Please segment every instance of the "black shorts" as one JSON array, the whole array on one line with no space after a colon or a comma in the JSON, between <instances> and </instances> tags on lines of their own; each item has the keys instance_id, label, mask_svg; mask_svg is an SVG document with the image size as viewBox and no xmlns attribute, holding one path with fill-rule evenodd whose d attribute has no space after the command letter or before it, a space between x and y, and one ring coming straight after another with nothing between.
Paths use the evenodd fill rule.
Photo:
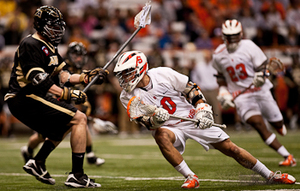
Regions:
<instances>
[{"instance_id":1,"label":"black shorts","mask_svg":"<svg viewBox=\"0 0 300 191\"><path fill-rule=\"evenodd\" d=\"M74 116L77 110L72 104L68 104L64 102L59 101L51 96L42 97L36 96L34 93L29 95L18 95L14 98L10 98L7 100L8 106L13 116L26 125L30 128L34 130L42 135L52 140L58 141L62 140L63 136L70 128L69 123Z\"/></svg>"}]
</instances>

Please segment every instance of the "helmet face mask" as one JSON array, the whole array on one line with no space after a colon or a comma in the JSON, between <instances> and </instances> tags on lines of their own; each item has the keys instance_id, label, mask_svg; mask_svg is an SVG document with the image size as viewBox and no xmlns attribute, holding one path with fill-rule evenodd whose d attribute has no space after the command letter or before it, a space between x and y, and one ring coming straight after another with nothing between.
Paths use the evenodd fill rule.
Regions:
<instances>
[{"instance_id":1,"label":"helmet face mask","mask_svg":"<svg viewBox=\"0 0 300 191\"><path fill-rule=\"evenodd\" d=\"M146 56L141 52L139 51L130 51L122 54L119 58L115 67L114 72L115 72L121 87L127 92L131 92L134 89L144 76L148 70L148 65Z\"/></svg>"},{"instance_id":2,"label":"helmet face mask","mask_svg":"<svg viewBox=\"0 0 300 191\"><path fill-rule=\"evenodd\" d=\"M134 68L130 68L132 69L128 69L121 72L117 73L116 77L118 78L120 85L122 88L123 89L126 91L130 90L130 83L135 83L133 82L137 79L135 78L136 76L136 72Z\"/></svg>"},{"instance_id":3,"label":"helmet face mask","mask_svg":"<svg viewBox=\"0 0 300 191\"><path fill-rule=\"evenodd\" d=\"M70 64L74 66L78 69L82 69L83 67L87 62L87 51L84 45L80 42L72 42L71 44L70 42L67 53L67 57L70 62Z\"/></svg>"},{"instance_id":4,"label":"helmet face mask","mask_svg":"<svg viewBox=\"0 0 300 191\"><path fill-rule=\"evenodd\" d=\"M228 51L229 52L233 52L238 48L240 40L242 39L243 34L242 30L242 26L240 22L234 19L232 20L226 20L222 25L222 38L225 44Z\"/></svg>"},{"instance_id":5,"label":"helmet face mask","mask_svg":"<svg viewBox=\"0 0 300 191\"><path fill-rule=\"evenodd\" d=\"M52 45L57 46L60 42L65 32L65 29L66 25L63 19L61 12L56 8L52 6L43 6L39 8L35 11L34 18L34 28L44 37L49 41Z\"/></svg>"}]
</instances>

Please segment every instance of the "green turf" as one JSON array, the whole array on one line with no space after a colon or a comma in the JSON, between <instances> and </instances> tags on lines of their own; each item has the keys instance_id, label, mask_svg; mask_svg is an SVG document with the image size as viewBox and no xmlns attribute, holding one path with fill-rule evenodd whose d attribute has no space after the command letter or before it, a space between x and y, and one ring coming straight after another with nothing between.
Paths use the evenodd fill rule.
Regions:
<instances>
[{"instance_id":1,"label":"green turf","mask_svg":"<svg viewBox=\"0 0 300 191\"><path fill-rule=\"evenodd\" d=\"M101 183L103 187L92 190L141 191L161 191L182 190L180 187L184 179L163 157L150 134L146 134L136 138L132 137L124 138L119 138L118 136L106 135L94 136L94 152L99 156L106 159L106 163L99 167L91 166L86 163L84 165L85 171L90 177L95 178L97 182ZM266 146L255 131L241 132L229 131L232 140L238 145L246 149L273 171L278 170L292 174L298 181L295 185L268 185L261 182L263 179L254 174L251 170L245 169L239 165L232 159L223 155L214 149L207 152L199 145L193 141L189 140L184 155L185 160L193 171L199 176L200 182L200 190L284 190L288 189L293 190L300 190L300 172L299 165L295 167L279 167L278 162L283 159L275 152ZM35 191L52 190L75 190L64 186L67 174L71 169L71 151L69 145L69 136L60 145L49 157L46 164L49 172L56 180L56 184L52 186L40 183L33 177L25 173L22 168L23 164L23 160L20 154L20 147L26 144L29 136L8 139L0 138L0 191L21 190ZM300 130L288 132L286 137L277 136L289 151L300 161Z\"/></svg>"}]
</instances>

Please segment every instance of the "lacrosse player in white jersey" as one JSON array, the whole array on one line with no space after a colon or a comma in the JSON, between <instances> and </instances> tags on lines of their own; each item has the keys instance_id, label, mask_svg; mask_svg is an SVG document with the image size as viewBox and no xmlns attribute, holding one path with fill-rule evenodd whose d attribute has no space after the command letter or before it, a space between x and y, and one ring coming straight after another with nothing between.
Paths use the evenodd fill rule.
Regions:
<instances>
[{"instance_id":1,"label":"lacrosse player in white jersey","mask_svg":"<svg viewBox=\"0 0 300 191\"><path fill-rule=\"evenodd\" d=\"M271 172L267 167L245 150L237 146L230 140L228 135L220 128L213 125L214 121L211 106L205 103L205 99L198 86L192 82L189 81L187 76L179 73L168 67L162 67L154 68L148 71L148 65L146 56L141 51L130 51L124 53L120 56L114 69L115 74L119 81L120 85L123 89L120 96L120 100L130 116L134 121L141 124L151 130L152 134L164 157L174 168L186 178L182 188L199 188L199 181L197 175L191 170L183 159L182 154L184 153L187 139L192 139L198 142L205 150L216 149L224 154L233 158L241 165L258 173L268 181L277 183L292 184L296 181L292 175ZM151 115L142 115L136 118L132 117L132 113L128 107L131 103L134 96L138 97L145 106L154 106L155 110ZM195 119L197 122L188 121L174 118L169 114Z\"/></svg>"},{"instance_id":2,"label":"lacrosse player in white jersey","mask_svg":"<svg viewBox=\"0 0 300 191\"><path fill-rule=\"evenodd\" d=\"M265 143L283 157L286 159L278 163L281 166L296 166L296 160L278 140L275 134L269 131L264 121L264 118L275 128L280 135L284 136L287 132L286 128L283 122L283 118L275 100L273 98L270 90L273 86L267 77L265 71L266 65L269 61L261 49L250 40L242 39L243 34L241 22L235 20L226 20L222 25L222 31L224 43L218 46L213 55L213 66L218 72L219 93L218 97L223 109L227 109L230 107L235 107L239 116L240 116L243 121L251 125L258 132Z\"/></svg>"}]
</instances>

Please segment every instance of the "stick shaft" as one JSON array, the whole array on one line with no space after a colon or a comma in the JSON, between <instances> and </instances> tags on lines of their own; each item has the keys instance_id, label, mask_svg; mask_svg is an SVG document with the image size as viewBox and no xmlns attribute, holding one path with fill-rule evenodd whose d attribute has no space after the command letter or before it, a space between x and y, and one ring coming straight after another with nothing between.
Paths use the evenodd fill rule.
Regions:
<instances>
[{"instance_id":1,"label":"stick shaft","mask_svg":"<svg viewBox=\"0 0 300 191\"><path fill-rule=\"evenodd\" d=\"M170 118L171 117L184 120L188 121L197 122L198 122L198 120L184 117L174 115L170 114ZM226 125L224 124L219 124L213 123L213 126L216 126L224 129L225 127L226 129Z\"/></svg>"},{"instance_id":2,"label":"stick shaft","mask_svg":"<svg viewBox=\"0 0 300 191\"><path fill-rule=\"evenodd\" d=\"M253 84L252 82L248 87L243 90L238 94L234 97L232 101L236 99L236 98L244 93L250 89L251 89L251 88Z\"/></svg>"},{"instance_id":3,"label":"stick shaft","mask_svg":"<svg viewBox=\"0 0 300 191\"><path fill-rule=\"evenodd\" d=\"M123 50L135 36L141 29L142 28L140 25L140 27L136 29L132 35L127 40L117 52L114 56L103 68L103 69L107 69L110 64L118 57Z\"/></svg>"},{"instance_id":4,"label":"stick shaft","mask_svg":"<svg viewBox=\"0 0 300 191\"><path fill-rule=\"evenodd\" d=\"M142 28L141 26L134 31L134 32L129 38L122 46L113 57L103 68L104 70L108 68L113 61L118 57L123 50L135 36L141 29ZM90 87L92 85L96 82L99 77L99 74L97 74L92 80L91 82L87 84L87 86L83 89L83 93L84 91L86 94L86 92Z\"/></svg>"}]
</instances>

